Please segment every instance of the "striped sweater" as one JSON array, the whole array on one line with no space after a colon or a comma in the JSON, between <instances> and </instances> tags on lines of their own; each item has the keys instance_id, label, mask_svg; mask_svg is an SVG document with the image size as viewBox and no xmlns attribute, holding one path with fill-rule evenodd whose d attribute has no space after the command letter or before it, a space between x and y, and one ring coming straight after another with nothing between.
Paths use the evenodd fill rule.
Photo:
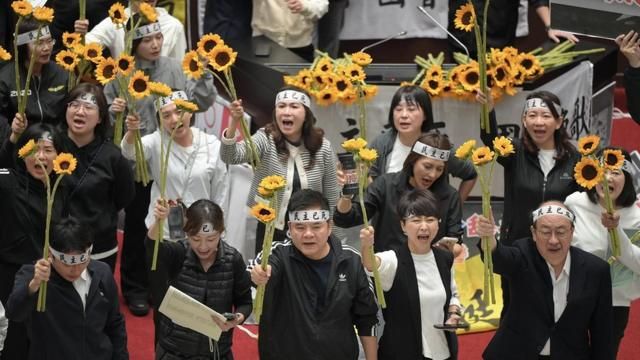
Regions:
<instances>
[{"instance_id":1,"label":"striped sweater","mask_svg":"<svg viewBox=\"0 0 640 360\"><path fill-rule=\"evenodd\" d=\"M340 192L337 180L336 171L337 159L328 140L324 138L321 148L316 152L314 165L309 169L304 169L312 161L309 151L302 145L297 147L287 143L290 156L278 154L272 137L266 133L264 129L259 129L252 137L260 157L260 164L255 171L247 203L248 206L253 206L256 202L258 184L264 177L272 175L279 175L285 178L287 184L284 191L279 193L279 203L283 204L281 208L286 209L292 194L292 188L294 173L294 166L296 167L300 178L301 188L319 191L326 197L333 212L335 208ZM233 139L226 138L226 129L222 136L221 159L228 164L239 164L249 161L244 141L238 142ZM280 211L276 220L276 228L283 230L285 226L285 211Z\"/></svg>"}]
</instances>

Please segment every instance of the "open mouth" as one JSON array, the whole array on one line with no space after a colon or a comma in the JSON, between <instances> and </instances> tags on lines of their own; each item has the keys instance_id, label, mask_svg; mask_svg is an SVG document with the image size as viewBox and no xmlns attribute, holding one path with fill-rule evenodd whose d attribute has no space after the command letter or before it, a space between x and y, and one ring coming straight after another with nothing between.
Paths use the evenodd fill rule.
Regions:
<instances>
[{"instance_id":1,"label":"open mouth","mask_svg":"<svg viewBox=\"0 0 640 360\"><path fill-rule=\"evenodd\" d=\"M83 119L78 118L74 118L73 120L73 124L78 126L82 126L86 125L86 121Z\"/></svg>"},{"instance_id":2,"label":"open mouth","mask_svg":"<svg viewBox=\"0 0 640 360\"><path fill-rule=\"evenodd\" d=\"M429 241L429 235L425 234L420 234L416 236L419 241L425 241L423 242Z\"/></svg>"}]
</instances>

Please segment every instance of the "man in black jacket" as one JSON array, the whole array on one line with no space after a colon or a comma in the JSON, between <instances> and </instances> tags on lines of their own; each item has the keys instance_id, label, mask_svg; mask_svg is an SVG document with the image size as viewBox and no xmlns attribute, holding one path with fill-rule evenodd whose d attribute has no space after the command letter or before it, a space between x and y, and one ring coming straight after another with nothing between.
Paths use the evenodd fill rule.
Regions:
<instances>
[{"instance_id":1,"label":"man in black jacket","mask_svg":"<svg viewBox=\"0 0 640 360\"><path fill-rule=\"evenodd\" d=\"M610 360L615 359L612 332L612 302L610 273L608 264L595 256L570 245L573 237L575 215L560 202L550 201L542 204L533 213L532 237L518 240L511 247L497 243L494 236L494 225L482 216L478 225L478 235L490 237L495 272L508 278L510 282L510 304L495 335L483 353L483 358L487 360L591 359Z\"/></svg>"},{"instance_id":2,"label":"man in black jacket","mask_svg":"<svg viewBox=\"0 0 640 360\"><path fill-rule=\"evenodd\" d=\"M289 227L292 240L274 245L266 272L260 266L260 254L252 265L251 276L254 284L267 285L260 322L259 352L261 360L282 359L357 359L359 354L355 328L361 340L367 360L376 359L377 345L374 330L377 323L377 309L373 292L373 287L366 274L359 255L354 249L343 245L334 237L330 236L332 227L328 202L320 192L306 189L294 193L289 204Z\"/></svg>"},{"instance_id":3,"label":"man in black jacket","mask_svg":"<svg viewBox=\"0 0 640 360\"><path fill-rule=\"evenodd\" d=\"M632 30L628 33L619 35L616 40L622 54L627 58L629 65L624 74L624 81L628 110L631 116L636 123L640 124L640 38L638 33Z\"/></svg>"},{"instance_id":4,"label":"man in black jacket","mask_svg":"<svg viewBox=\"0 0 640 360\"><path fill-rule=\"evenodd\" d=\"M30 346L28 359L73 359L128 360L125 323L119 308L117 288L109 267L100 261L90 261L92 238L90 229L74 218L70 217L61 221L53 227L49 258L39 260L35 265L24 265L16 276L15 285L7 303L7 316L10 320L26 322L30 335ZM36 312L36 305L40 284L47 282L46 308L44 312Z\"/></svg>"}]
</instances>

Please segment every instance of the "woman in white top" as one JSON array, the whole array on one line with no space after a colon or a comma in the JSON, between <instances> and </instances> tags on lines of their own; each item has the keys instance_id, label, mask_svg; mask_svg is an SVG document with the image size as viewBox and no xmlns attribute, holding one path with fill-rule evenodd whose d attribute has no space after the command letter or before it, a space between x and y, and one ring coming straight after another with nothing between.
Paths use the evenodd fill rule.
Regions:
<instances>
[{"instance_id":1,"label":"woman in white top","mask_svg":"<svg viewBox=\"0 0 640 360\"><path fill-rule=\"evenodd\" d=\"M375 263L367 256L362 257L365 268L371 272L376 265L379 272L387 306L383 311L385 323L384 333L379 341L378 359L430 359L434 360L457 359L457 339L455 333L434 328L434 325L456 325L461 319L461 309L452 267L453 263L453 253L432 246L432 242L438 232L439 223L437 201L430 190L416 190L407 191L400 199L397 210L401 217L401 225L408 238L407 242L390 250L377 253L375 257ZM373 245L374 231L372 226L360 231L362 248L360 253L368 254Z\"/></svg>"},{"instance_id":2,"label":"woman in white top","mask_svg":"<svg viewBox=\"0 0 640 360\"><path fill-rule=\"evenodd\" d=\"M609 259L611 255L608 229L612 228L617 229L621 248L621 256L611 264L612 284L614 340L617 352L628 321L630 302L640 297L640 248L630 242L628 233L634 233L640 229L640 208L637 204L636 193L630 173L627 169L631 165L629 160L625 160L625 166L620 170L605 171L608 182L610 195L615 207L615 214L609 215L606 211L606 206L602 184L594 188L585 192L576 192L567 197L565 204L576 214L576 221L572 245L589 252L605 260ZM606 149L617 149L622 151L626 159L630 159L628 153L621 149L610 147Z\"/></svg>"},{"instance_id":3,"label":"woman in white top","mask_svg":"<svg viewBox=\"0 0 640 360\"><path fill-rule=\"evenodd\" d=\"M220 160L220 141L213 135L208 134L195 127L191 127L192 114L178 109L173 100L180 98L186 100L188 95L183 91L174 91L170 96L160 99L161 106L159 114L162 120L162 127L142 138L145 156L153 181L151 192L151 198L160 198L160 157L161 139L164 139L164 147L166 151L171 132L176 128L169 156L165 199L179 200L187 207L197 200L202 199L208 199L225 208L229 186L226 167ZM122 141L122 152L127 159L135 160L134 131L140 127L140 119L134 115L128 115L126 122L128 130ZM155 222L153 214L154 204L150 203L145 222L148 228ZM164 226L164 238L169 239L169 226ZM162 137L160 131L164 132Z\"/></svg>"}]
</instances>

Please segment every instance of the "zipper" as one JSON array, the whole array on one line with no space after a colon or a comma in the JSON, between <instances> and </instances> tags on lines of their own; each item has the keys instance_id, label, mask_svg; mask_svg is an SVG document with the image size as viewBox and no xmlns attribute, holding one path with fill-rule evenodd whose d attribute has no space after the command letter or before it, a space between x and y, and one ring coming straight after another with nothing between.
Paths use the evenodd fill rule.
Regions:
<instances>
[{"instance_id":1,"label":"zipper","mask_svg":"<svg viewBox=\"0 0 640 360\"><path fill-rule=\"evenodd\" d=\"M36 102L37 102L40 113L40 121L41 123L44 122L44 116L42 106L41 106L39 94L41 82L41 78L39 77L34 77L39 80L36 83L34 80L34 85L37 85L35 93L36 93Z\"/></svg>"},{"instance_id":2,"label":"zipper","mask_svg":"<svg viewBox=\"0 0 640 360\"><path fill-rule=\"evenodd\" d=\"M547 175L545 175L543 180L542 197L542 201L546 201L546 191L547 179Z\"/></svg>"}]
</instances>

